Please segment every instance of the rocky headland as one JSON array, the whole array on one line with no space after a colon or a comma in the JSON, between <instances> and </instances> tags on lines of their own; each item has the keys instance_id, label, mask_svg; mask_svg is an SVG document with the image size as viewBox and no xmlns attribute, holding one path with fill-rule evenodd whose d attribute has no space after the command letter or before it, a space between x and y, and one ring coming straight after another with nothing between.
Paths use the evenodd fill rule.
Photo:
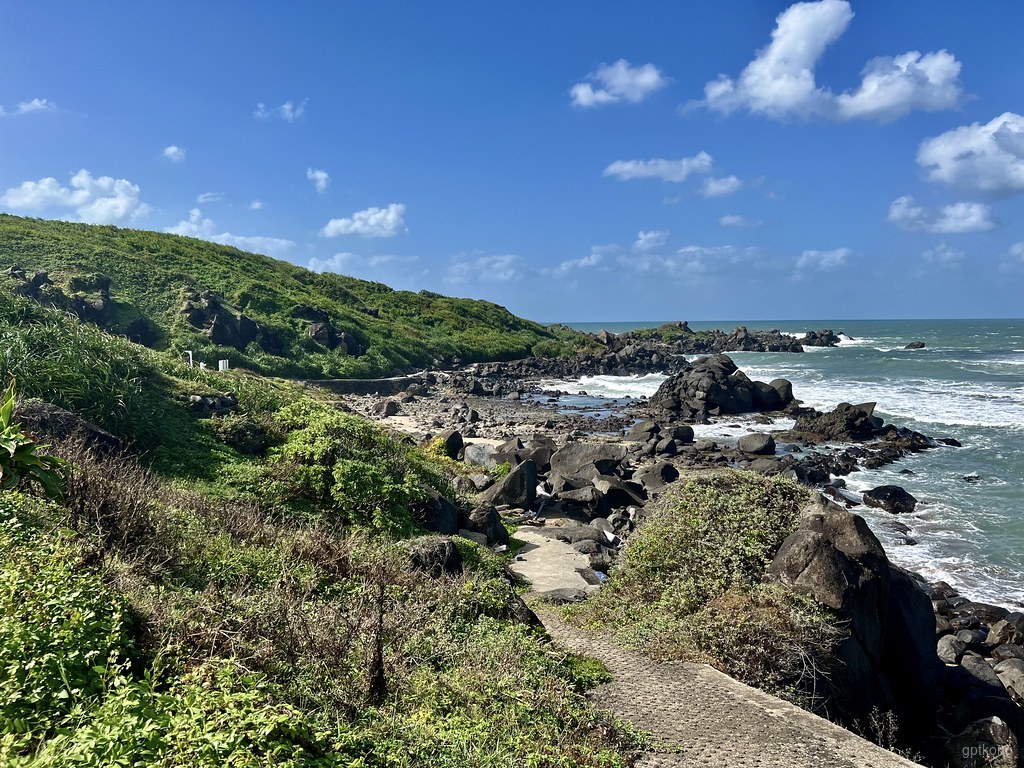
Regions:
<instances>
[{"instance_id":1,"label":"rocky headland","mask_svg":"<svg viewBox=\"0 0 1024 768\"><path fill-rule=\"evenodd\" d=\"M431 443L464 468L455 479L461 490L478 502L467 514L440 499L416 512L422 525L443 534L459 534L500 549L512 545L507 525L519 526L518 540L530 542L518 555L524 573L546 573L546 597L561 602L580 601L606 581L625 544L645 521L646 509L676 483L699 472L735 469L785 477L816 489L818 501L801 514L799 525L777 552L765 576L833 610L849 630L837 653L845 672L830 683L839 710L861 716L876 711L892 711L934 764L972 765L958 755L999 756L998 765L1017 765L1017 742L1024 733L1024 613L964 599L946 583L932 584L892 563L857 509L870 505L893 514L893 526L918 503L906 490L889 484L857 494L846 488L843 475L893 462L913 452L956 449L957 442L888 424L874 414L874 403L841 403L826 413L803 407L788 380L762 382L750 380L727 355L719 353L687 360L680 341L638 340L608 335L606 350L590 358L572 361L533 360L479 365L470 370L426 372L396 394L344 396L341 405L381 420L416 441ZM600 373L646 373L656 369L670 375L652 397L597 415L561 405L564 393L545 391L542 380ZM740 329L732 334L715 334L716 343L784 344L792 352L792 337L757 336ZM739 427L726 437L704 436L715 424Z\"/></svg>"}]
</instances>

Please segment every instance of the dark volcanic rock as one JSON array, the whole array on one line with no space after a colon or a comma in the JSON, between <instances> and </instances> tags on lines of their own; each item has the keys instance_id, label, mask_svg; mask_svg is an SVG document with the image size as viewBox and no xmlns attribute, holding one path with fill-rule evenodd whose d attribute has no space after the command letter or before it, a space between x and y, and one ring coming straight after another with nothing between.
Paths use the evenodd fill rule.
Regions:
<instances>
[{"instance_id":1,"label":"dark volcanic rock","mask_svg":"<svg viewBox=\"0 0 1024 768\"><path fill-rule=\"evenodd\" d=\"M880 436L883 426L883 420L873 415L875 403L852 405L848 403L841 403L832 411L821 413L815 411L797 416L793 432L810 433L823 440L862 441Z\"/></svg>"},{"instance_id":2,"label":"dark volcanic rock","mask_svg":"<svg viewBox=\"0 0 1024 768\"><path fill-rule=\"evenodd\" d=\"M29 434L37 437L65 439L70 438L79 438L88 445L104 453L120 452L123 448L123 443L119 438L75 414L53 404L35 400L22 400L17 403L14 418Z\"/></svg>"},{"instance_id":3,"label":"dark volcanic rock","mask_svg":"<svg viewBox=\"0 0 1024 768\"><path fill-rule=\"evenodd\" d=\"M738 368L730 357L721 354L696 360L684 370L664 381L649 402L653 409L662 411L672 418L690 419L708 415L737 414L774 409L789 405L784 399L785 386L753 382ZM791 388L788 392L791 401L792 395Z\"/></svg>"},{"instance_id":4,"label":"dark volcanic rock","mask_svg":"<svg viewBox=\"0 0 1024 768\"><path fill-rule=\"evenodd\" d=\"M864 503L870 507L881 508L893 514L912 513L916 507L917 499L903 488L895 485L885 485L863 492Z\"/></svg>"},{"instance_id":5,"label":"dark volcanic rock","mask_svg":"<svg viewBox=\"0 0 1024 768\"><path fill-rule=\"evenodd\" d=\"M552 454L550 460L551 472L570 480L574 478L591 479L599 475L612 475L627 454L623 445L607 443L569 442Z\"/></svg>"},{"instance_id":6,"label":"dark volcanic rock","mask_svg":"<svg viewBox=\"0 0 1024 768\"><path fill-rule=\"evenodd\" d=\"M525 509L532 509L536 501L537 475L537 466L533 460L526 460L517 465L503 478L483 494L482 499L498 505L505 504Z\"/></svg>"},{"instance_id":7,"label":"dark volcanic rock","mask_svg":"<svg viewBox=\"0 0 1024 768\"><path fill-rule=\"evenodd\" d=\"M462 572L463 566L463 559L460 552L450 538L436 536L421 536L416 538L402 542L401 546L408 552L414 569L423 571L436 578L445 575L456 575Z\"/></svg>"},{"instance_id":8,"label":"dark volcanic rock","mask_svg":"<svg viewBox=\"0 0 1024 768\"><path fill-rule=\"evenodd\" d=\"M905 350L913 350L922 349L926 347L925 343L921 341L914 341L904 347Z\"/></svg>"},{"instance_id":9,"label":"dark volcanic rock","mask_svg":"<svg viewBox=\"0 0 1024 768\"><path fill-rule=\"evenodd\" d=\"M773 455L776 448L775 440L771 435L763 433L752 433L740 437L737 446L739 450L745 453L760 455Z\"/></svg>"}]
</instances>

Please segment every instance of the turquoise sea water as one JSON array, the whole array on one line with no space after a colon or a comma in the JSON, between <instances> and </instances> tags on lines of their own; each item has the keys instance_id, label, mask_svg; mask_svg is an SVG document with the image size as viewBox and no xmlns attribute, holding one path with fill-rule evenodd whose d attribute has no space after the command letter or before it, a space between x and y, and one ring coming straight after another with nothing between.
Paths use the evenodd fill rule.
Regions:
<instances>
[{"instance_id":1,"label":"turquoise sea water","mask_svg":"<svg viewBox=\"0 0 1024 768\"><path fill-rule=\"evenodd\" d=\"M792 380L796 397L819 409L830 408L840 402L878 402L877 413L895 424L905 425L929 435L955 437L964 448L943 448L912 456L880 470L856 473L845 479L857 491L885 483L901 484L921 501L915 514L900 519L911 527L916 546L901 544L905 539L891 528L892 516L859 507L893 559L933 580L945 579L971 597L1006 604L1024 605L1024 320L848 321L802 321L689 323L695 329L717 327L728 330L741 323L752 329L775 328L794 335L829 327L848 336L838 348L809 348L804 354L731 352L733 359L752 378L766 380L781 377ZM597 376L581 384L593 396L649 395L662 378L624 379ZM651 323L571 324L581 330L622 332L631 328L655 326ZM903 350L911 341L924 341L925 350ZM900 469L911 469L914 475L899 475Z\"/></svg>"}]
</instances>

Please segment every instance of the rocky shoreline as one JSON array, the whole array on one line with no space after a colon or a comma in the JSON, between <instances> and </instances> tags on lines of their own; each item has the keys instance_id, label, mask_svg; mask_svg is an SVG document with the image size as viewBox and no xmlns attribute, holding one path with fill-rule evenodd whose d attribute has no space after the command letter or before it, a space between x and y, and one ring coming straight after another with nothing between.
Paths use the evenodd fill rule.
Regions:
<instances>
[{"instance_id":1,"label":"rocky shoreline","mask_svg":"<svg viewBox=\"0 0 1024 768\"><path fill-rule=\"evenodd\" d=\"M573 371L604 371L631 346L621 364L622 372L645 373L659 363L670 376L652 397L597 416L562 404L564 393L543 390L544 378L567 377L570 367L556 371L549 361L485 364L468 371L427 373L397 397L350 397L342 404L377 419L417 441L433 442L467 469L456 478L461 490L479 500L468 514L441 499L417 512L421 523L443 534L459 534L499 548L511 543L504 523L515 523L535 541L559 542L565 555L579 559L577 586L554 589L547 595L557 601L578 601L602 583L624 544L644 519L644 507L658 499L667 486L696 471L731 468L787 477L820 490L822 505L783 546L770 570L778 580L811 595L849 620L852 638L845 646L849 694L861 709L891 709L917 733L932 733L938 723L947 735L943 748L954 758L959 749L1007 758L996 765L1017 765L1017 740L1024 736L1024 613L968 600L944 583L930 584L892 564L862 518L849 512L865 504L889 511L897 528L900 514L913 511L917 499L898 486L881 486L857 495L846 489L842 477L863 468L879 467L918 451L955 449L959 443L887 424L874 415L874 403L840 405L825 413L802 407L788 381L756 382L746 377L726 354L715 354L688 362L680 353L669 358L655 342L639 347L613 338L605 354L570 366ZM699 434L711 426L740 421L737 437L710 439Z\"/></svg>"}]
</instances>

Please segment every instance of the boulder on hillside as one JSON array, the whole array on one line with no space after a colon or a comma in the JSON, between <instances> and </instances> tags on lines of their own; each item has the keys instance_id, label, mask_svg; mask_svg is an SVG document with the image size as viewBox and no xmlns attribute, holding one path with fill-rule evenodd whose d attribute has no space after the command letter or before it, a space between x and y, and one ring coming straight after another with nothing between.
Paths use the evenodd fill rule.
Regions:
<instances>
[{"instance_id":1,"label":"boulder on hillside","mask_svg":"<svg viewBox=\"0 0 1024 768\"><path fill-rule=\"evenodd\" d=\"M415 538L399 543L408 552L413 569L423 571L436 578L446 575L459 575L463 569L463 559L461 554L450 538L426 535Z\"/></svg>"},{"instance_id":2,"label":"boulder on hillside","mask_svg":"<svg viewBox=\"0 0 1024 768\"><path fill-rule=\"evenodd\" d=\"M483 504L470 512L464 521L464 528L472 532L486 537L486 541L490 545L502 544L506 545L510 544L511 540L498 512L492 504Z\"/></svg>"},{"instance_id":3,"label":"boulder on hillside","mask_svg":"<svg viewBox=\"0 0 1024 768\"><path fill-rule=\"evenodd\" d=\"M45 439L58 439L79 438L86 444L102 453L118 453L125 447L119 438L96 425L89 422L72 412L53 404L37 400L18 400L13 418L28 434Z\"/></svg>"}]
</instances>

